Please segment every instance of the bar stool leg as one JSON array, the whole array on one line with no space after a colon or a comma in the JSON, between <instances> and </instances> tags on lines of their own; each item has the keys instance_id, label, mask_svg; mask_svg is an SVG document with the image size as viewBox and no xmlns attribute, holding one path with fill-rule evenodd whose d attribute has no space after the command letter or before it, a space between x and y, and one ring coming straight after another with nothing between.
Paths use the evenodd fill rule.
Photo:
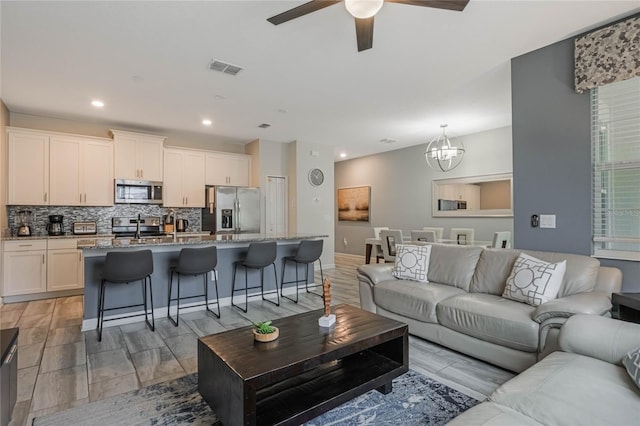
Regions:
<instances>
[{"instance_id":1,"label":"bar stool leg","mask_svg":"<svg viewBox=\"0 0 640 426\"><path fill-rule=\"evenodd\" d=\"M324 300L324 298L323 294L316 293L316 292L309 290L308 285L308 265L310 264L306 264L307 267L305 284L306 292L309 293L322 297ZM320 258L318 258L318 260L320 264L321 280L321 285L324 281L324 279L322 269L322 263Z\"/></svg>"},{"instance_id":2,"label":"bar stool leg","mask_svg":"<svg viewBox=\"0 0 640 426\"><path fill-rule=\"evenodd\" d=\"M145 307L144 305L145 313L145 321L152 331L155 331L155 324L153 308L154 304L153 305L152 283L151 276L149 276L144 278L143 286L145 290ZM147 278L149 283L149 293L151 308L151 323L148 321L147 314L146 286Z\"/></svg>"},{"instance_id":3,"label":"bar stool leg","mask_svg":"<svg viewBox=\"0 0 640 426\"><path fill-rule=\"evenodd\" d=\"M217 313L210 309L209 306L208 285L207 278L207 272L203 276L205 296L205 302L206 310L217 318L220 318L220 310L218 293L217 286L217 277L216 279L217 274L215 268L213 269L214 277L214 283L216 294L217 303L216 301L217 309Z\"/></svg>"},{"instance_id":4,"label":"bar stool leg","mask_svg":"<svg viewBox=\"0 0 640 426\"><path fill-rule=\"evenodd\" d=\"M280 289L280 295L284 298L289 300L295 303L298 303L298 299L299 299L298 295L297 278L297 268L298 264L294 261L296 269L296 296L295 300L285 295L284 296L283 290L285 281L284 276L285 278L285 272L287 261L290 259L283 258L283 263L281 280Z\"/></svg>"},{"instance_id":5,"label":"bar stool leg","mask_svg":"<svg viewBox=\"0 0 640 426\"><path fill-rule=\"evenodd\" d=\"M262 300L266 301L275 305L275 306L279 306L279 297L277 279L277 273L274 262L270 265L273 266L275 281L276 294L277 298L277 302L275 302L267 298L265 298L264 293L264 271L265 267L258 268L260 269L260 278L261 294Z\"/></svg>"},{"instance_id":6,"label":"bar stool leg","mask_svg":"<svg viewBox=\"0 0 640 426\"><path fill-rule=\"evenodd\" d=\"M234 301L234 296L236 291L235 286L237 271L238 264L236 262L234 265L234 272L232 282L232 291L231 302L232 306L236 307L246 313L248 305L245 305L245 309L240 306L235 304ZM247 290L246 289L247 282L246 277L247 271L245 268L245 300L247 300L246 295Z\"/></svg>"},{"instance_id":7,"label":"bar stool leg","mask_svg":"<svg viewBox=\"0 0 640 426\"><path fill-rule=\"evenodd\" d=\"M104 315L104 309L105 287L105 283L102 279L101 284L99 299L100 302L99 307L98 325L97 329L98 333L98 339L97 339L100 343L102 335L102 330Z\"/></svg>"},{"instance_id":8,"label":"bar stool leg","mask_svg":"<svg viewBox=\"0 0 640 426\"><path fill-rule=\"evenodd\" d=\"M167 315L167 316L175 326L179 326L177 320L172 319L174 318L170 315L170 310L172 298L172 286L173 282L174 270L170 270L169 290L168 294ZM179 300L177 302L179 305Z\"/></svg>"}]
</instances>

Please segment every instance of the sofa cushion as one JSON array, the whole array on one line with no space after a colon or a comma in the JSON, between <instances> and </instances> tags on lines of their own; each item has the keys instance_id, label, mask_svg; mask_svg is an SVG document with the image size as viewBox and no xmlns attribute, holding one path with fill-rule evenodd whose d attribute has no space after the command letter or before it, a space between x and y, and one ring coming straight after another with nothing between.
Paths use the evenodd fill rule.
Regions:
<instances>
[{"instance_id":1,"label":"sofa cushion","mask_svg":"<svg viewBox=\"0 0 640 426\"><path fill-rule=\"evenodd\" d=\"M627 372L637 387L640 388L640 347L627 353L623 359L623 364L626 368Z\"/></svg>"},{"instance_id":2,"label":"sofa cushion","mask_svg":"<svg viewBox=\"0 0 640 426\"><path fill-rule=\"evenodd\" d=\"M471 279L474 273L479 258L482 251L482 247L462 246L447 244L433 244L431 251L428 278L430 282L434 282L452 286L469 291Z\"/></svg>"},{"instance_id":3,"label":"sofa cushion","mask_svg":"<svg viewBox=\"0 0 640 426\"><path fill-rule=\"evenodd\" d=\"M417 281L427 283L428 279L429 257L430 259L431 245L426 245L420 246L416 245L396 244L397 251L395 259L395 265L392 273L396 278Z\"/></svg>"},{"instance_id":4,"label":"sofa cushion","mask_svg":"<svg viewBox=\"0 0 640 426\"><path fill-rule=\"evenodd\" d=\"M490 402L485 402L475 406L456 417L451 421L447 423L447 426L478 426L482 425L487 426L541 426L542 424L537 422L530 418L516 411L504 406Z\"/></svg>"},{"instance_id":5,"label":"sofa cushion","mask_svg":"<svg viewBox=\"0 0 640 426\"><path fill-rule=\"evenodd\" d=\"M494 294L495 295L502 295L507 279L511 273L516 259L521 252L520 250L506 249L484 249L481 254L472 279L469 292Z\"/></svg>"},{"instance_id":6,"label":"sofa cushion","mask_svg":"<svg viewBox=\"0 0 640 426\"><path fill-rule=\"evenodd\" d=\"M511 274L507 280L506 286L502 296L514 300L527 303L534 306L540 305L548 301L555 299L561 286L566 268L566 260L558 263L549 263L523 253L521 253L516 260Z\"/></svg>"},{"instance_id":7,"label":"sofa cushion","mask_svg":"<svg viewBox=\"0 0 640 426\"><path fill-rule=\"evenodd\" d=\"M621 366L581 355L562 352L554 352L500 387L488 399L522 413L543 424L622 425L640 424L640 393Z\"/></svg>"},{"instance_id":8,"label":"sofa cushion","mask_svg":"<svg viewBox=\"0 0 640 426\"><path fill-rule=\"evenodd\" d=\"M573 294L591 291L594 289L597 280L600 264L599 260L588 256L566 253L560 253L536 251L522 251L541 260L552 263L556 263L566 259L567 265L562 285L558 293L558 297L564 297Z\"/></svg>"},{"instance_id":9,"label":"sofa cushion","mask_svg":"<svg viewBox=\"0 0 640 426\"><path fill-rule=\"evenodd\" d=\"M414 281L402 280L389 280L377 284L374 288L374 300L377 305L388 311L424 322L437 323L436 310L436 305L441 301L455 295L464 293L464 291L453 287L436 283L422 283Z\"/></svg>"},{"instance_id":10,"label":"sofa cushion","mask_svg":"<svg viewBox=\"0 0 640 426\"><path fill-rule=\"evenodd\" d=\"M436 308L438 321L441 325L464 334L486 341L526 352L534 352L538 350L538 323L532 320L532 314L535 308L526 304L509 300L495 295L476 293L466 293L441 301Z\"/></svg>"}]
</instances>

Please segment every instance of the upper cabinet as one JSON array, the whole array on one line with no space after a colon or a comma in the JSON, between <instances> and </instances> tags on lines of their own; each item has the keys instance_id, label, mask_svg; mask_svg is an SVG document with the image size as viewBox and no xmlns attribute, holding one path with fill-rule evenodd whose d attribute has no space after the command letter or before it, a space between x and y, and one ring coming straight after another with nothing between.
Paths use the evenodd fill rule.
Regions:
<instances>
[{"instance_id":1,"label":"upper cabinet","mask_svg":"<svg viewBox=\"0 0 640 426\"><path fill-rule=\"evenodd\" d=\"M237 154L216 153L206 153L206 185L250 186L250 177L251 157L247 155Z\"/></svg>"},{"instance_id":2,"label":"upper cabinet","mask_svg":"<svg viewBox=\"0 0 640 426\"><path fill-rule=\"evenodd\" d=\"M169 148L164 150L164 170L163 205L166 207L187 207L202 208L205 204L205 152L201 151L184 149Z\"/></svg>"},{"instance_id":3,"label":"upper cabinet","mask_svg":"<svg viewBox=\"0 0 640 426\"><path fill-rule=\"evenodd\" d=\"M165 137L135 133L118 130L109 130L114 139L115 175L115 179L159 181L163 181L163 145Z\"/></svg>"},{"instance_id":4,"label":"upper cabinet","mask_svg":"<svg viewBox=\"0 0 640 426\"><path fill-rule=\"evenodd\" d=\"M8 129L8 184L7 205L49 205L49 136L46 134L15 129Z\"/></svg>"},{"instance_id":5,"label":"upper cabinet","mask_svg":"<svg viewBox=\"0 0 640 426\"><path fill-rule=\"evenodd\" d=\"M81 206L108 206L113 205L113 151L112 142L107 140L93 140L82 137L54 135L50 140L50 205Z\"/></svg>"},{"instance_id":6,"label":"upper cabinet","mask_svg":"<svg viewBox=\"0 0 640 426\"><path fill-rule=\"evenodd\" d=\"M108 206L113 205L113 152L112 141L106 139L22 129L9 128L8 205Z\"/></svg>"}]
</instances>

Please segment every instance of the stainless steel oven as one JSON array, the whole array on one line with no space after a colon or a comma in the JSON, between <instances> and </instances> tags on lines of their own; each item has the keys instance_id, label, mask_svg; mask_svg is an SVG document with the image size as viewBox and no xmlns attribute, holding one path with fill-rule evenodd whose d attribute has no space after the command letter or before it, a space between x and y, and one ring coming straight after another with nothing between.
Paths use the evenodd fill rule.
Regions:
<instances>
[{"instance_id":1,"label":"stainless steel oven","mask_svg":"<svg viewBox=\"0 0 640 426\"><path fill-rule=\"evenodd\" d=\"M162 182L135 180L127 180L115 179L115 198L114 203L119 204L162 204L163 200L163 186Z\"/></svg>"}]
</instances>

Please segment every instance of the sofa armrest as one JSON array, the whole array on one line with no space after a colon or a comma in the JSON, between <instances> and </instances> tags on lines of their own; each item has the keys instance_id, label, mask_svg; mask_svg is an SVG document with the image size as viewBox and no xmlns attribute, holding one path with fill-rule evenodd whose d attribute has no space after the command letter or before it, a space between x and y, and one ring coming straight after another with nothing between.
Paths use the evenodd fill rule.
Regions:
<instances>
[{"instance_id":1,"label":"sofa armrest","mask_svg":"<svg viewBox=\"0 0 640 426\"><path fill-rule=\"evenodd\" d=\"M622 272L620 269L613 267L605 267L601 266L598 272L596 284L593 291L605 293L611 297L612 293L620 292L622 287Z\"/></svg>"},{"instance_id":2,"label":"sofa armrest","mask_svg":"<svg viewBox=\"0 0 640 426\"><path fill-rule=\"evenodd\" d=\"M612 307L610 298L610 294L592 291L592 292L579 293L556 299L549 301L538 306L534 312L533 317L534 321L541 323L550 318L557 317L567 318L576 314L606 315Z\"/></svg>"},{"instance_id":3,"label":"sofa armrest","mask_svg":"<svg viewBox=\"0 0 640 426\"><path fill-rule=\"evenodd\" d=\"M376 284L387 280L396 279L391 272L393 267L390 265L363 265L358 268L357 276L359 284L360 307L365 310L375 313L377 312L377 307L374 300L374 294L373 289Z\"/></svg>"},{"instance_id":4,"label":"sofa armrest","mask_svg":"<svg viewBox=\"0 0 640 426\"><path fill-rule=\"evenodd\" d=\"M381 264L383 265L362 265L358 267L358 276L361 282L360 275L364 279L370 282L371 285L375 285L378 283L389 280L393 280L397 279L392 274L393 265Z\"/></svg>"},{"instance_id":5,"label":"sofa armrest","mask_svg":"<svg viewBox=\"0 0 640 426\"><path fill-rule=\"evenodd\" d=\"M610 363L619 365L626 353L640 346L640 324L633 323L592 315L574 315L561 327L559 338L559 346L562 351L575 353L599 359Z\"/></svg>"}]
</instances>

